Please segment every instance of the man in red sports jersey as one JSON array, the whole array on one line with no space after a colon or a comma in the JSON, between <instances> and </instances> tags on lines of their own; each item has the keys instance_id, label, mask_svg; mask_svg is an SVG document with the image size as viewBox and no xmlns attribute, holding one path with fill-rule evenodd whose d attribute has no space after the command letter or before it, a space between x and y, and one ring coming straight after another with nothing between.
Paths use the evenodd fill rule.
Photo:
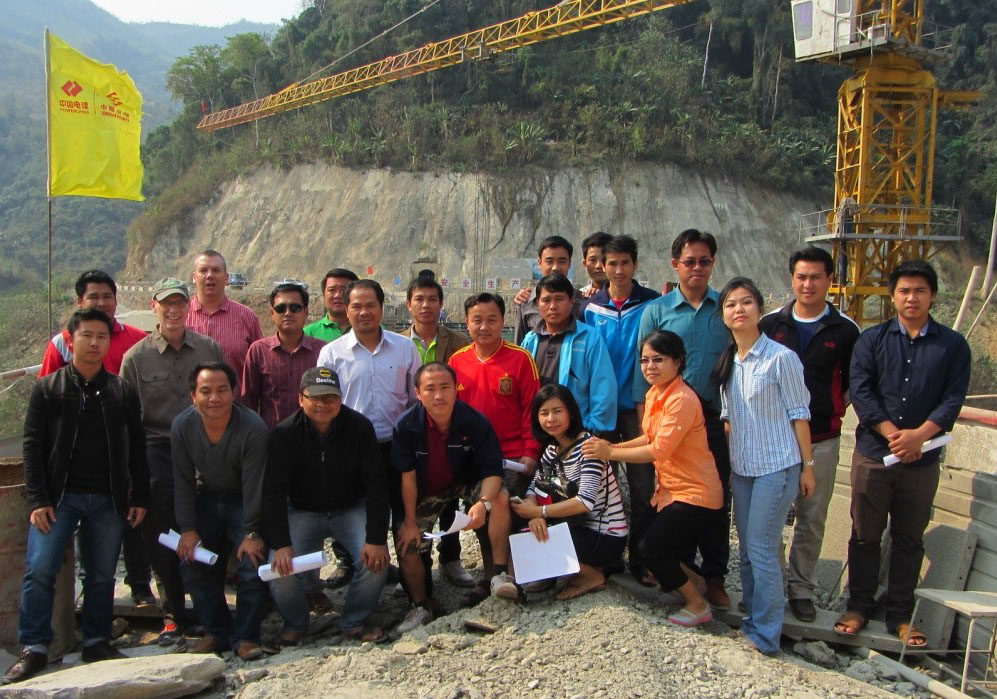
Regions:
<instances>
[{"instance_id":1,"label":"man in red sports jersey","mask_svg":"<svg viewBox=\"0 0 997 699\"><path fill-rule=\"evenodd\" d=\"M540 386L538 370L529 352L503 339L502 332L506 304L500 296L485 292L468 298L464 303L468 332L473 343L453 353L448 363L457 373L459 398L486 416L496 431L505 460L520 462L525 468L523 474L506 470L505 485L511 495L523 496L536 466L540 448L532 436L530 410L533 399Z\"/></svg>"}]
</instances>

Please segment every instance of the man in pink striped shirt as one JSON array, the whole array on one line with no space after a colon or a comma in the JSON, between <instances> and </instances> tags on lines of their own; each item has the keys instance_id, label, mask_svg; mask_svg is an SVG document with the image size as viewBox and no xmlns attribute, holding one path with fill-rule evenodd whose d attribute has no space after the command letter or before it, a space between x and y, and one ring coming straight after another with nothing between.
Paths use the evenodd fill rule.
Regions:
<instances>
[{"instance_id":1,"label":"man in pink striped shirt","mask_svg":"<svg viewBox=\"0 0 997 699\"><path fill-rule=\"evenodd\" d=\"M307 370L316 366L319 354L325 343L319 339L305 335L303 329L308 316L308 292L297 283L279 284L270 294L270 312L276 331L275 335L258 340L251 345L246 355L242 378L240 402L258 413L269 429L298 410L299 386L302 374Z\"/></svg>"},{"instance_id":2,"label":"man in pink striped shirt","mask_svg":"<svg viewBox=\"0 0 997 699\"><path fill-rule=\"evenodd\" d=\"M220 252L208 249L199 253L194 260L193 282L196 288L196 297L191 299L186 324L189 329L211 337L221 346L227 361L235 370L238 377L242 376L247 350L251 344L263 336L258 317L250 308L227 297L225 289L228 282L227 264Z\"/></svg>"}]
</instances>

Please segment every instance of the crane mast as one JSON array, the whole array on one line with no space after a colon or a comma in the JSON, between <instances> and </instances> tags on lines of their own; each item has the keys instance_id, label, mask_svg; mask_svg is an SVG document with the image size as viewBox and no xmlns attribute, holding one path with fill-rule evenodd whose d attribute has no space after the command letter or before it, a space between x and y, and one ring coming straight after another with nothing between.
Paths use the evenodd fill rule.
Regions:
<instances>
[{"instance_id":1,"label":"crane mast","mask_svg":"<svg viewBox=\"0 0 997 699\"><path fill-rule=\"evenodd\" d=\"M959 212L932 204L935 144L940 109L972 107L980 93L941 90L925 64L936 59L949 48L945 31L926 23L923 0L791 0L797 60L817 60L849 63L855 72L839 87L834 208L805 216L800 229L805 240L831 244L837 278L830 291L839 307L862 326L892 316L887 284L890 271L903 260L930 259L938 250L937 244L959 240Z\"/></svg>"}]
</instances>

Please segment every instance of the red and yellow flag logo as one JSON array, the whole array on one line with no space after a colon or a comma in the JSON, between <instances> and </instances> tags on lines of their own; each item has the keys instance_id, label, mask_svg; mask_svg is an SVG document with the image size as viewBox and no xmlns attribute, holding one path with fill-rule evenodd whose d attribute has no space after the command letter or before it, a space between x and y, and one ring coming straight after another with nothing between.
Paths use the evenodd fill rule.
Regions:
<instances>
[{"instance_id":1,"label":"red and yellow flag logo","mask_svg":"<svg viewBox=\"0 0 997 699\"><path fill-rule=\"evenodd\" d=\"M54 35L46 32L48 62L47 83L49 127L49 197L75 195L142 200L143 169L140 158L141 120L142 98L130 76L109 64L102 64L76 50Z\"/></svg>"}]
</instances>

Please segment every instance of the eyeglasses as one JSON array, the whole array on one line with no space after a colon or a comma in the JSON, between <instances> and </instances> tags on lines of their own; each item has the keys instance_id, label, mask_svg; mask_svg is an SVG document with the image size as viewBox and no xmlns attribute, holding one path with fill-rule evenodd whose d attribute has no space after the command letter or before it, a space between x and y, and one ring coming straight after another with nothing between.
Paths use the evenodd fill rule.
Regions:
<instances>
[{"instance_id":1,"label":"eyeglasses","mask_svg":"<svg viewBox=\"0 0 997 699\"><path fill-rule=\"evenodd\" d=\"M647 366L651 364L655 365L659 365L663 363L666 358L665 356L655 356L653 357L641 357L638 363L642 366Z\"/></svg>"},{"instance_id":2,"label":"eyeglasses","mask_svg":"<svg viewBox=\"0 0 997 699\"><path fill-rule=\"evenodd\" d=\"M684 266L689 269L692 269L698 265L700 267L706 269L710 268L714 264L714 260L711 258L701 258L699 259L685 259L678 261Z\"/></svg>"},{"instance_id":3,"label":"eyeglasses","mask_svg":"<svg viewBox=\"0 0 997 699\"><path fill-rule=\"evenodd\" d=\"M298 313L305 309L302 304L294 303L286 304L282 303L272 307L274 311L279 314L283 314L288 311L292 313Z\"/></svg>"},{"instance_id":4,"label":"eyeglasses","mask_svg":"<svg viewBox=\"0 0 997 699\"><path fill-rule=\"evenodd\" d=\"M340 397L332 394L312 395L302 392L301 395L310 401L325 405L331 405L341 398Z\"/></svg>"}]
</instances>

